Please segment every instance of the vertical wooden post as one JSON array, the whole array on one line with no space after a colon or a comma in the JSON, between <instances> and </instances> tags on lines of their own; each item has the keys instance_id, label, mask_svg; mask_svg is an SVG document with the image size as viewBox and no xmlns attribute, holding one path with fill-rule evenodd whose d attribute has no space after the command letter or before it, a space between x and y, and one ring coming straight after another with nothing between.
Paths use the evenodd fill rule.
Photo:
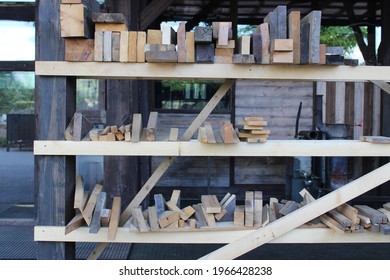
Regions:
<instances>
[{"instance_id":1,"label":"vertical wooden post","mask_svg":"<svg viewBox=\"0 0 390 280\"><path fill-rule=\"evenodd\" d=\"M56 226L65 226L75 214L72 205L75 182L75 156L36 156L35 161L35 192L37 219L37 225ZM36 98L35 102L36 122L36 140L63 140L65 129L75 111L76 103L76 78L54 77L36 77ZM41 0L37 2L36 38L36 60L64 60L64 42L60 35L60 28L59 11L60 1ZM45 242L38 242L38 248L37 259L75 259L75 243Z\"/></svg>"},{"instance_id":2,"label":"vertical wooden post","mask_svg":"<svg viewBox=\"0 0 390 280\"><path fill-rule=\"evenodd\" d=\"M106 117L107 125L120 125L123 120L126 116L130 117L135 113L140 113L148 117L148 98L146 92L147 82L134 80L107 80L106 105ZM118 157L108 156L104 158L104 175L105 181L104 185L109 197L122 196L122 206L129 204L132 199L137 193L140 183L140 166L143 170L149 166L145 160L137 157ZM141 4L139 0L131 1L120 0L116 1L110 0L105 2L109 12L118 12L123 13L126 18L129 25L129 30L138 30L139 26L140 6ZM145 173L149 176L148 172L143 172L143 178ZM109 205L112 199L108 199Z\"/></svg>"}]
</instances>

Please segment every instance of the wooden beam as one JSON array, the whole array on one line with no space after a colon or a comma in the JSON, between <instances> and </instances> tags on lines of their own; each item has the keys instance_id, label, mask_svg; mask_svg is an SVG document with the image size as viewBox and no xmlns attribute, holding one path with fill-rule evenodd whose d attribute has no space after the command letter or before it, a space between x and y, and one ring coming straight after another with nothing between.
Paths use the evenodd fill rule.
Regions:
<instances>
[{"instance_id":1,"label":"wooden beam","mask_svg":"<svg viewBox=\"0 0 390 280\"><path fill-rule=\"evenodd\" d=\"M390 85L386 82L379 80L371 80L371 82L380 88L387 93L390 94Z\"/></svg>"},{"instance_id":2,"label":"wooden beam","mask_svg":"<svg viewBox=\"0 0 390 280\"><path fill-rule=\"evenodd\" d=\"M172 79L179 77L183 79L222 80L228 79L271 80L325 81L347 81L364 82L376 80L390 81L390 66L362 66L356 67L348 66L326 67L319 65L224 65L217 64L209 65L202 64L148 63L114 63L90 62L86 63L68 62L36 61L36 75L45 76L76 76L88 78L127 79L144 79L148 80L153 79L157 80Z\"/></svg>"},{"instance_id":3,"label":"wooden beam","mask_svg":"<svg viewBox=\"0 0 390 280\"><path fill-rule=\"evenodd\" d=\"M20 71L31 72L35 71L35 61L0 61L0 71Z\"/></svg>"},{"instance_id":4,"label":"wooden beam","mask_svg":"<svg viewBox=\"0 0 390 280\"><path fill-rule=\"evenodd\" d=\"M313 202L308 204L292 213L277 220L267 226L258 230L219 249L201 258L202 259L233 259L276 238L283 235L305 223L350 200L390 180L390 163L381 167L330 193Z\"/></svg>"}]
</instances>

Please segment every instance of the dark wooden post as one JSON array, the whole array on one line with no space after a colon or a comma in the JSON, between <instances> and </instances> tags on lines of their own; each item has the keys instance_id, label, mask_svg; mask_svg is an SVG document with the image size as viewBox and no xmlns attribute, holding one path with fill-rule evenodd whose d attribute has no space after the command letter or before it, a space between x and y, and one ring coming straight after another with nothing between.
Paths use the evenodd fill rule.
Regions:
<instances>
[{"instance_id":1,"label":"dark wooden post","mask_svg":"<svg viewBox=\"0 0 390 280\"><path fill-rule=\"evenodd\" d=\"M75 180L75 156L36 156L35 161L35 185L37 221L37 225L44 226L65 226L74 215L73 203ZM66 127L75 111L76 101L76 85L75 78L55 77L38 77L36 79L36 97L35 101L36 125L36 139L41 140L64 140L64 132ZM60 24L59 13L60 1L41 0L37 2L36 39L36 60L48 61L64 60L64 42L60 35ZM38 250L37 259L75 259L75 243L45 242L38 242Z\"/></svg>"},{"instance_id":2,"label":"dark wooden post","mask_svg":"<svg viewBox=\"0 0 390 280\"><path fill-rule=\"evenodd\" d=\"M123 119L127 116L131 119L134 113L142 113L144 125L147 120L148 114L147 110L148 100L147 95L148 93L145 81L129 80L107 80L106 117L108 125L120 125ZM104 186L110 197L117 196L122 196L122 202L123 206L127 206L136 194L144 176L140 176L140 170L144 170L146 166L145 160L137 157L104 157ZM116 1L110 0L106 2L106 7L108 12L122 12L127 19L130 30L138 30L139 25L140 5L141 1L137 0L130 1L122 0ZM140 161L142 163L140 168Z\"/></svg>"},{"instance_id":3,"label":"dark wooden post","mask_svg":"<svg viewBox=\"0 0 390 280\"><path fill-rule=\"evenodd\" d=\"M381 42L379 50L379 62L381 65L388 66L390 65L390 38L388 35L390 31L390 5L389 1L382 0L382 25L381 30L382 34L381 38ZM382 119L381 123L382 135L386 136L390 136L390 95L382 91L382 113L381 115Z\"/></svg>"}]
</instances>

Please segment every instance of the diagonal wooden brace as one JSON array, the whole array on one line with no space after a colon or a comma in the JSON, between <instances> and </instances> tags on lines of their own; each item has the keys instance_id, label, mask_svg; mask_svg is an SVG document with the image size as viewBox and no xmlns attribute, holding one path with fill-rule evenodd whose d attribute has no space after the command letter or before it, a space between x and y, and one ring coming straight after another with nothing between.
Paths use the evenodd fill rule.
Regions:
<instances>
[{"instance_id":1,"label":"diagonal wooden brace","mask_svg":"<svg viewBox=\"0 0 390 280\"><path fill-rule=\"evenodd\" d=\"M166 171L170 167L174 161L176 157L166 157L159 165L154 172L141 189L122 213L120 218L119 225L123 226L130 217L133 209L139 206ZM226 94L229 89L235 84L235 80L226 80L220 87L214 95L206 105L187 129L183 135L180 140L183 141L189 141L195 133ZM99 243L94 251L89 255L88 259L96 259L102 254L104 250L108 245L108 243Z\"/></svg>"},{"instance_id":2,"label":"diagonal wooden brace","mask_svg":"<svg viewBox=\"0 0 390 280\"><path fill-rule=\"evenodd\" d=\"M390 180L390 163L387 164L357 179L334 191L275 221L265 227L258 230L219 249L204 256L200 259L234 259L272 240L277 238L290 231L329 211L352 199L357 197L374 188Z\"/></svg>"}]
</instances>

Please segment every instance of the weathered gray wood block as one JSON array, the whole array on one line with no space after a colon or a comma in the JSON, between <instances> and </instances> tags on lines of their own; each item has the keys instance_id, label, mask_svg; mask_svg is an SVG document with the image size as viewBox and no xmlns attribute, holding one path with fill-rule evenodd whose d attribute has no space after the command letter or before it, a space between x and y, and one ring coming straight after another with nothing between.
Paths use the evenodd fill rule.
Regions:
<instances>
[{"instance_id":1,"label":"weathered gray wood block","mask_svg":"<svg viewBox=\"0 0 390 280\"><path fill-rule=\"evenodd\" d=\"M264 19L264 23L268 23L269 29L269 33L270 41L277 39L278 35L278 16L277 12L273 11L273 12L268 13L266 17Z\"/></svg>"},{"instance_id":2,"label":"weathered gray wood block","mask_svg":"<svg viewBox=\"0 0 390 280\"><path fill-rule=\"evenodd\" d=\"M90 226L89 233L94 233L94 234L98 232L100 228L101 224L101 216L102 210L106 208L106 200L107 196L106 192L100 192L98 196L97 201L94 212L92 218L91 224Z\"/></svg>"},{"instance_id":3,"label":"weathered gray wood block","mask_svg":"<svg viewBox=\"0 0 390 280\"><path fill-rule=\"evenodd\" d=\"M300 37L301 45L301 64L308 64L309 62L309 46L310 28L310 24L308 23L302 23L301 26L301 33Z\"/></svg>"},{"instance_id":4,"label":"weathered gray wood block","mask_svg":"<svg viewBox=\"0 0 390 280\"><path fill-rule=\"evenodd\" d=\"M158 215L162 214L166 209L165 207L166 203L166 202L162 194L156 194L154 195L154 199L156 210Z\"/></svg>"},{"instance_id":5,"label":"weathered gray wood block","mask_svg":"<svg viewBox=\"0 0 390 280\"><path fill-rule=\"evenodd\" d=\"M206 43L204 44L212 43L213 35L213 28L211 27L204 27L199 26L195 27L195 43Z\"/></svg>"},{"instance_id":6,"label":"weathered gray wood block","mask_svg":"<svg viewBox=\"0 0 390 280\"><path fill-rule=\"evenodd\" d=\"M252 54L235 54L233 57L233 63L236 64L254 64L255 62L255 56Z\"/></svg>"},{"instance_id":7,"label":"weathered gray wood block","mask_svg":"<svg viewBox=\"0 0 390 280\"><path fill-rule=\"evenodd\" d=\"M275 11L277 14L277 38L280 39L286 39L287 37L287 7L284 5L279 5L275 10Z\"/></svg>"},{"instance_id":8,"label":"weathered gray wood block","mask_svg":"<svg viewBox=\"0 0 390 280\"><path fill-rule=\"evenodd\" d=\"M321 11L319 11L315 10L310 13L301 20L302 25L303 24L308 22L310 26L309 45L309 63L312 64L319 64L320 62L320 40L321 18Z\"/></svg>"},{"instance_id":9,"label":"weathered gray wood block","mask_svg":"<svg viewBox=\"0 0 390 280\"><path fill-rule=\"evenodd\" d=\"M196 54L195 59L197 64L198 63L214 63L214 57L215 51L214 44L196 44L195 48Z\"/></svg>"},{"instance_id":10,"label":"weathered gray wood block","mask_svg":"<svg viewBox=\"0 0 390 280\"><path fill-rule=\"evenodd\" d=\"M252 38L252 51L254 55L256 64L261 64L262 62L262 43L261 34L256 32L254 32Z\"/></svg>"},{"instance_id":11,"label":"weathered gray wood block","mask_svg":"<svg viewBox=\"0 0 390 280\"><path fill-rule=\"evenodd\" d=\"M175 51L148 51L146 52L145 53L145 60L148 62L178 62L178 53Z\"/></svg>"}]
</instances>

